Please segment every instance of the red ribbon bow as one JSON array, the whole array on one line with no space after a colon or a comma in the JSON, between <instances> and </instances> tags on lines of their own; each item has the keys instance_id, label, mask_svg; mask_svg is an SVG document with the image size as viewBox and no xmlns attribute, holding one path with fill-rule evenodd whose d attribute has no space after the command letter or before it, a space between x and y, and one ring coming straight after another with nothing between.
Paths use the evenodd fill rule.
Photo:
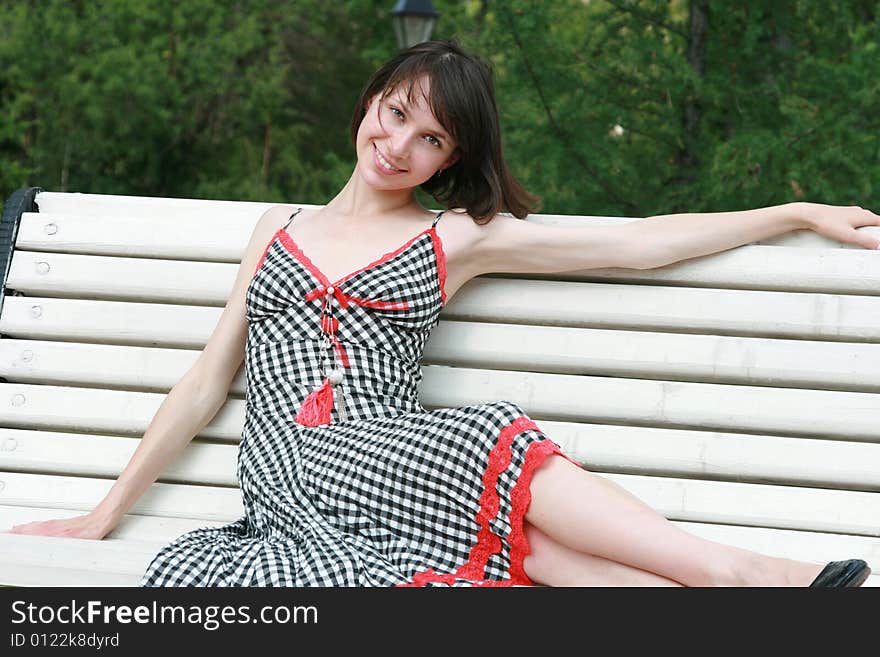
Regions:
<instances>
[{"instance_id":1,"label":"red ribbon bow","mask_svg":"<svg viewBox=\"0 0 880 657\"><path fill-rule=\"evenodd\" d=\"M323 385L316 389L306 398L296 418L297 422L310 426L316 426L329 423L334 401L332 388L326 376ZM320 297L322 301L322 310L320 325L322 332L328 336L336 351L342 364L346 368L351 367L348 355L336 334L339 326L339 320L325 312L328 298L328 286L321 285L306 294L305 299L310 301ZM394 310L404 310L410 307L408 302L392 302L373 299L366 299L346 294L338 286L333 286L332 296L337 299L341 308L348 308L350 303L364 307Z\"/></svg>"}]
</instances>

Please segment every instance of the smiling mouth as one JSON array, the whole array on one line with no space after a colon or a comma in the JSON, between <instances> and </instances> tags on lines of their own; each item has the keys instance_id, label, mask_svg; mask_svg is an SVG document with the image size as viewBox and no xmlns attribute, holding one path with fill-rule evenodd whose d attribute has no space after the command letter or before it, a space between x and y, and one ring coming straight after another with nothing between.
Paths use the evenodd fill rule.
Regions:
<instances>
[{"instance_id":1,"label":"smiling mouth","mask_svg":"<svg viewBox=\"0 0 880 657\"><path fill-rule=\"evenodd\" d=\"M380 163L384 162L388 164L393 168L388 170L391 170L397 172L406 172L406 170L393 167L390 162L387 161L381 153L376 145L374 143L374 150L377 155L379 159Z\"/></svg>"}]
</instances>

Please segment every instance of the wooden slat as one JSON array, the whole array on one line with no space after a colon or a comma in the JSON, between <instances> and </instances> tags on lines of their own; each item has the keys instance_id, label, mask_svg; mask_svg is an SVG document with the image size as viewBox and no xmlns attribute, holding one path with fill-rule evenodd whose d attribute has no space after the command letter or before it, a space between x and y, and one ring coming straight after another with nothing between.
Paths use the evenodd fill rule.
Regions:
<instances>
[{"instance_id":1,"label":"wooden slat","mask_svg":"<svg viewBox=\"0 0 880 657\"><path fill-rule=\"evenodd\" d=\"M775 388L768 387L492 370L425 365L420 390L420 401L427 408L458 407L498 400L518 402L533 419L744 432L877 442L876 418L880 412L880 396L873 393ZM14 383L1 383L0 394L9 402L0 408L0 426L120 434L143 433L166 396L159 393ZM244 421L244 401L230 398L200 435L227 441L236 440Z\"/></svg>"},{"instance_id":2,"label":"wooden slat","mask_svg":"<svg viewBox=\"0 0 880 657\"><path fill-rule=\"evenodd\" d=\"M826 563L830 561L857 558L864 559L873 569L875 586L880 579L880 538L817 532L811 532L772 528L673 521L675 525L686 531L702 538L772 556L816 563Z\"/></svg>"},{"instance_id":3,"label":"wooden slat","mask_svg":"<svg viewBox=\"0 0 880 657\"><path fill-rule=\"evenodd\" d=\"M84 571L77 569L58 568L37 564L12 564L6 568L0 567L0 584L6 586L21 587L72 586L137 587L140 578L138 574L132 573L118 573L102 571Z\"/></svg>"},{"instance_id":4,"label":"wooden slat","mask_svg":"<svg viewBox=\"0 0 880 657\"><path fill-rule=\"evenodd\" d=\"M539 425L567 454L593 472L635 474L871 491L880 491L880 444L782 437L762 435L541 421ZM139 443L138 438L2 428L0 432L0 467L1 471L117 478L128 463ZM160 481L236 486L237 446L205 443L196 438L160 476Z\"/></svg>"},{"instance_id":5,"label":"wooden slat","mask_svg":"<svg viewBox=\"0 0 880 657\"><path fill-rule=\"evenodd\" d=\"M0 504L12 506L40 507L78 510L88 512L95 508L114 484L112 480L81 477L11 473L0 473ZM240 490L236 488L179 484L154 483L130 509L131 513L138 514L210 520L232 521L244 515Z\"/></svg>"},{"instance_id":6,"label":"wooden slat","mask_svg":"<svg viewBox=\"0 0 880 657\"><path fill-rule=\"evenodd\" d=\"M55 430L126 435L143 435L167 395L162 394L93 388L61 387L45 385L13 384L0 384L0 394L7 402L0 410L0 426L12 428L37 428ZM200 437L232 442L239 440L245 417L245 400L228 399L211 421L198 433Z\"/></svg>"},{"instance_id":7,"label":"wooden slat","mask_svg":"<svg viewBox=\"0 0 880 657\"><path fill-rule=\"evenodd\" d=\"M880 395L869 393L776 388L768 387L536 373L426 365L422 369L424 377L420 385L421 403L429 408L456 407L498 400L517 402L534 420L554 420L743 432L876 442L880 442L876 419L880 413Z\"/></svg>"},{"instance_id":8,"label":"wooden slat","mask_svg":"<svg viewBox=\"0 0 880 657\"><path fill-rule=\"evenodd\" d=\"M783 437L764 435L546 421L542 420L536 423L549 437L560 445L568 456L582 464L589 471L600 473L618 473L789 485L871 491L880 491L880 444Z\"/></svg>"},{"instance_id":9,"label":"wooden slat","mask_svg":"<svg viewBox=\"0 0 880 657\"><path fill-rule=\"evenodd\" d=\"M471 279L454 297L441 315L446 319L532 325L668 331L684 333L721 333L730 335L877 342L880 337L880 298L868 296L729 290L640 285L495 278L495 274Z\"/></svg>"},{"instance_id":10,"label":"wooden slat","mask_svg":"<svg viewBox=\"0 0 880 657\"><path fill-rule=\"evenodd\" d=\"M261 215L274 204L256 203L206 220L203 210L194 214L189 212L157 213L152 216L144 217L123 208L116 214L105 216L74 213L70 211L23 213L15 246L20 250L50 253L83 254L192 261L239 262L254 226ZM176 234L177 239L169 239Z\"/></svg>"},{"instance_id":11,"label":"wooden slat","mask_svg":"<svg viewBox=\"0 0 880 657\"><path fill-rule=\"evenodd\" d=\"M202 349L168 348L20 339L0 339L0 376L9 382L126 389L167 393L195 363ZM230 386L230 394L244 396L246 384L243 365Z\"/></svg>"},{"instance_id":12,"label":"wooden slat","mask_svg":"<svg viewBox=\"0 0 880 657\"><path fill-rule=\"evenodd\" d=\"M674 332L686 334L724 334L749 337L790 338L877 343L880 338L880 297L737 291L541 281L490 279L482 277L469 281L440 314L446 320L539 326ZM0 333L14 337L50 339L94 339L113 343L186 344L203 346L219 319L226 290L211 295L215 306L191 305L193 294L185 290L167 304L124 301L40 297L6 296L0 321ZM153 296L164 294L157 289Z\"/></svg>"},{"instance_id":13,"label":"wooden slat","mask_svg":"<svg viewBox=\"0 0 880 657\"><path fill-rule=\"evenodd\" d=\"M5 286L31 297L36 296L64 297L151 302L172 301L189 305L225 304L233 285L238 268L237 264L123 257L80 255L65 253L42 253L34 251L15 251Z\"/></svg>"},{"instance_id":14,"label":"wooden slat","mask_svg":"<svg viewBox=\"0 0 880 657\"><path fill-rule=\"evenodd\" d=\"M21 535L0 535L4 559L0 561L0 583L15 586L137 586L148 565L163 546L163 541L150 542L118 539L91 540ZM874 569L880 561L878 557L878 542L868 543L861 537L855 537L716 525L697 525L693 523L675 523L683 529L702 537L769 555L821 564L829 561L863 557ZM870 587L880 586L880 573L874 572L863 586Z\"/></svg>"},{"instance_id":15,"label":"wooden slat","mask_svg":"<svg viewBox=\"0 0 880 657\"><path fill-rule=\"evenodd\" d=\"M443 321L435 328L426 346L423 363L477 368L627 377L671 380L880 392L880 343L873 344L816 340L798 340L604 329L529 326L516 324Z\"/></svg>"},{"instance_id":16,"label":"wooden slat","mask_svg":"<svg viewBox=\"0 0 880 657\"><path fill-rule=\"evenodd\" d=\"M876 570L880 571L880 538L876 537L756 527L750 527L672 520L673 524L703 538L758 551L765 554L801 560L818 562L851 558L860 558L877 565ZM106 538L160 544L164 544L187 532L203 527L221 527L226 521L140 515L129 513ZM0 506L0 532L4 532L13 526L33 521L82 516L81 510L15 506ZM0 547L7 535L0 533Z\"/></svg>"},{"instance_id":17,"label":"wooden slat","mask_svg":"<svg viewBox=\"0 0 880 657\"><path fill-rule=\"evenodd\" d=\"M824 341L792 340L559 327L529 327L521 325L447 321L438 324L426 346L422 363L477 368L609 376L870 392L880 392L880 345ZM195 363L204 344L190 349L3 338L0 342L0 376L11 382L122 388L161 392L169 390ZM245 395L245 372L242 366L229 389L235 395Z\"/></svg>"},{"instance_id":18,"label":"wooden slat","mask_svg":"<svg viewBox=\"0 0 880 657\"><path fill-rule=\"evenodd\" d=\"M161 548L161 544L117 539L94 540L22 535L0 536L4 557L0 562L0 584L19 586L137 586L140 578L153 558Z\"/></svg>"},{"instance_id":19,"label":"wooden slat","mask_svg":"<svg viewBox=\"0 0 880 657\"><path fill-rule=\"evenodd\" d=\"M276 203L227 200L179 198L124 195L42 191L36 195L35 202L40 212L59 213L59 212L98 217L114 217L121 214L151 220L157 217L166 217L172 214L175 219L190 219L200 221L205 228L217 221L226 221L230 217L239 217L271 207ZM304 204L294 203L297 207Z\"/></svg>"},{"instance_id":20,"label":"wooden slat","mask_svg":"<svg viewBox=\"0 0 880 657\"><path fill-rule=\"evenodd\" d=\"M599 475L618 483L669 519L863 535L880 537L880 493L759 484L693 480L608 473ZM82 509L87 512L96 506L113 484L111 480L16 473L4 473L2 477L3 487L0 491L0 504ZM132 509L132 513L232 521L243 515L240 492L232 488L155 483Z\"/></svg>"},{"instance_id":21,"label":"wooden slat","mask_svg":"<svg viewBox=\"0 0 880 657\"><path fill-rule=\"evenodd\" d=\"M196 518L157 516L127 513L106 538L144 542L165 543L189 531L203 527L219 527L229 523L225 520L211 520ZM81 509L54 508L50 507L0 505L0 532L6 532L13 526L31 522L80 516L87 512ZM2 542L7 534L0 533L0 554L2 554Z\"/></svg>"},{"instance_id":22,"label":"wooden slat","mask_svg":"<svg viewBox=\"0 0 880 657\"><path fill-rule=\"evenodd\" d=\"M559 326L662 331L689 334L709 333L776 338L797 338L836 341L877 342L880 338L880 297L718 290L561 282L478 278L466 283L442 312L443 319L451 320L545 326ZM195 343L197 335L209 336L225 304L228 289L213 288L209 295L189 288L156 288L147 292L157 303L116 300L96 300L79 298L7 296L0 322L0 332L16 337L99 337L118 342L123 331L129 341L137 341L136 326L143 326L143 335L150 340L162 339ZM232 265L213 265L226 268L230 282L236 274ZM125 281L118 281L112 293L118 295ZM94 286L104 285L102 278L95 278ZM47 282L45 291L57 291ZM207 267L203 262L189 267ZM11 288L21 281L10 281ZM193 328L184 327L192 321Z\"/></svg>"},{"instance_id":23,"label":"wooden slat","mask_svg":"<svg viewBox=\"0 0 880 657\"><path fill-rule=\"evenodd\" d=\"M140 438L0 428L0 471L117 478L128 463L140 443ZM238 445L221 445L203 442L197 439L187 445L183 451L161 474L159 479L166 482L226 486L238 486L236 472Z\"/></svg>"},{"instance_id":24,"label":"wooden slat","mask_svg":"<svg viewBox=\"0 0 880 657\"><path fill-rule=\"evenodd\" d=\"M880 536L880 493L847 491L800 487L693 480L608 473L601 475L619 484L663 515L671 519L713 523L758 526L874 536Z\"/></svg>"},{"instance_id":25,"label":"wooden slat","mask_svg":"<svg viewBox=\"0 0 880 657\"><path fill-rule=\"evenodd\" d=\"M43 191L36 195L35 202L42 214L89 217L94 224L108 218L118 223L129 219L167 222L173 225L192 223L207 229L250 220L276 203L136 196ZM857 249L861 247L832 240L809 230L798 230L755 242L753 244L776 245L791 247L811 247ZM536 214L528 215L526 220L538 223L575 226L585 224L604 225L623 224L644 219L635 217L616 217L589 215ZM291 201L283 203L294 207L319 208L324 206ZM100 245L106 234L97 231L88 242ZM880 238L880 229L872 226L859 229ZM439 208L429 208L436 213ZM30 213L25 213L24 223Z\"/></svg>"},{"instance_id":26,"label":"wooden slat","mask_svg":"<svg viewBox=\"0 0 880 657\"><path fill-rule=\"evenodd\" d=\"M660 302L662 294L682 294L682 287L702 289L703 295L688 294L684 298L709 297L728 287L727 294L711 301L715 304L750 306L743 303L746 298L770 299L784 292L823 295L812 302L825 310L820 319L830 311L839 312L834 295L859 295L874 299L874 309L880 302L880 255L876 251L836 249L789 249L782 247L746 246L729 251L649 270L619 269L601 269L549 274L490 274L472 279L466 285L479 281L508 281L498 292L510 295L506 305L528 307L525 299L520 299L509 291L511 283L526 293L540 281L554 283L566 294L568 303L577 302L587 283L602 284L603 289L617 284L616 294L645 296L645 309ZM180 259L91 255L24 250L24 244L17 244L5 286L28 296L66 296L143 301L172 301L182 303L225 303L238 269L237 258L230 262L205 262ZM730 290L763 292L763 295L732 295ZM664 293L657 292L661 287L672 288ZM769 267L765 261L774 262L776 269ZM752 256L750 249L761 250ZM780 253L765 253L766 248Z\"/></svg>"},{"instance_id":27,"label":"wooden slat","mask_svg":"<svg viewBox=\"0 0 880 657\"><path fill-rule=\"evenodd\" d=\"M858 557L875 566L880 575L880 537L863 536L759 527L750 527L672 520L673 524L700 537L770 555L818 563ZM203 527L220 527L227 522L127 514L105 539L164 545L185 533ZM4 532L13 526L33 521L72 517L83 514L80 510L9 506L0 506L0 532ZM11 535L0 533L0 553L3 552L3 541Z\"/></svg>"},{"instance_id":28,"label":"wooden slat","mask_svg":"<svg viewBox=\"0 0 880 657\"><path fill-rule=\"evenodd\" d=\"M219 319L223 308L203 306L185 306L109 301L20 297L10 296L4 299L2 316L0 320L0 333L6 336L39 340L94 341L106 344L143 345L182 348L203 348Z\"/></svg>"}]
</instances>

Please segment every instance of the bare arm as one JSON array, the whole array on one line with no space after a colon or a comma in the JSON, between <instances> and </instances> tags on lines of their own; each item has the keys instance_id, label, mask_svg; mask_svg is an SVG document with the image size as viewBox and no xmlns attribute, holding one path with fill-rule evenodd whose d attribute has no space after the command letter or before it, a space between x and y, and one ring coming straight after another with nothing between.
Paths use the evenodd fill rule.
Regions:
<instances>
[{"instance_id":1,"label":"bare arm","mask_svg":"<svg viewBox=\"0 0 880 657\"><path fill-rule=\"evenodd\" d=\"M9 533L35 534L100 539L110 532L172 461L176 459L193 437L207 425L225 403L230 386L244 358L247 329L245 313L245 292L272 237L287 219L290 210L284 206L273 206L257 222L244 253L233 288L223 312L203 351L193 365L165 397L129 462L103 500L88 514L74 518L29 523L13 527Z\"/></svg>"},{"instance_id":2,"label":"bare arm","mask_svg":"<svg viewBox=\"0 0 880 657\"><path fill-rule=\"evenodd\" d=\"M586 269L619 267L626 268L638 268L644 259L645 247L643 243L627 238L627 225L583 225L563 226L522 220L499 213L483 227L481 236L472 248L474 265L480 267L476 274L497 272L518 273L554 273Z\"/></svg>"},{"instance_id":3,"label":"bare arm","mask_svg":"<svg viewBox=\"0 0 880 657\"><path fill-rule=\"evenodd\" d=\"M129 462L105 497L91 513L102 536L110 532L171 462L176 459L196 434L206 426L225 403L227 395L216 385L212 385L207 381L196 363L170 391L158 409Z\"/></svg>"},{"instance_id":4,"label":"bare arm","mask_svg":"<svg viewBox=\"0 0 880 657\"><path fill-rule=\"evenodd\" d=\"M743 211L662 215L615 225L555 226L519 220L499 215L486 225L483 236L475 249L484 273L497 272L551 273L602 268L650 269L692 258L711 254L798 229L809 229L832 239L873 249L878 248L878 239L868 232L856 230L863 227L880 225L880 216L859 206L835 206L804 202L795 202L781 205Z\"/></svg>"},{"instance_id":5,"label":"bare arm","mask_svg":"<svg viewBox=\"0 0 880 657\"><path fill-rule=\"evenodd\" d=\"M630 238L647 244L647 268L659 267L696 257L712 254L796 230L808 229L837 241L873 249L878 248L878 240L866 231L857 231L862 227L880 225L880 216L858 206L837 206L805 202L794 202L742 211L661 215L630 223L625 226L631 233Z\"/></svg>"}]
</instances>

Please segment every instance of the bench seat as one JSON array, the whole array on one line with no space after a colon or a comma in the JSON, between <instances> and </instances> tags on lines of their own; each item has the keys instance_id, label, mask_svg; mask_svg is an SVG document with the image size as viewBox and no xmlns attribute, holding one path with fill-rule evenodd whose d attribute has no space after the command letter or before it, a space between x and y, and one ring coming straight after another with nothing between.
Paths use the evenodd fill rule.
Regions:
<instances>
[{"instance_id":1,"label":"bench seat","mask_svg":"<svg viewBox=\"0 0 880 657\"><path fill-rule=\"evenodd\" d=\"M490 274L470 280L445 307L424 352L421 402L430 409L506 399L517 403L566 453L589 469L620 484L682 528L703 537L760 552L817 563L854 557L866 559L875 571L865 586L880 584L880 253L833 242L805 230L652 270L607 269L553 274ZM128 461L166 394L195 361L220 317L251 229L269 203L62 193L22 187L7 200L0 225L5 271L0 320L0 453L0 531L27 521L75 516L90 510L102 499ZM243 514L234 466L245 413L243 367L233 382L227 403L103 541L0 534L0 583L13 586L134 585L160 547L188 530L231 523ZM627 222L632 218L531 214L529 221L564 224Z\"/></svg>"}]
</instances>

